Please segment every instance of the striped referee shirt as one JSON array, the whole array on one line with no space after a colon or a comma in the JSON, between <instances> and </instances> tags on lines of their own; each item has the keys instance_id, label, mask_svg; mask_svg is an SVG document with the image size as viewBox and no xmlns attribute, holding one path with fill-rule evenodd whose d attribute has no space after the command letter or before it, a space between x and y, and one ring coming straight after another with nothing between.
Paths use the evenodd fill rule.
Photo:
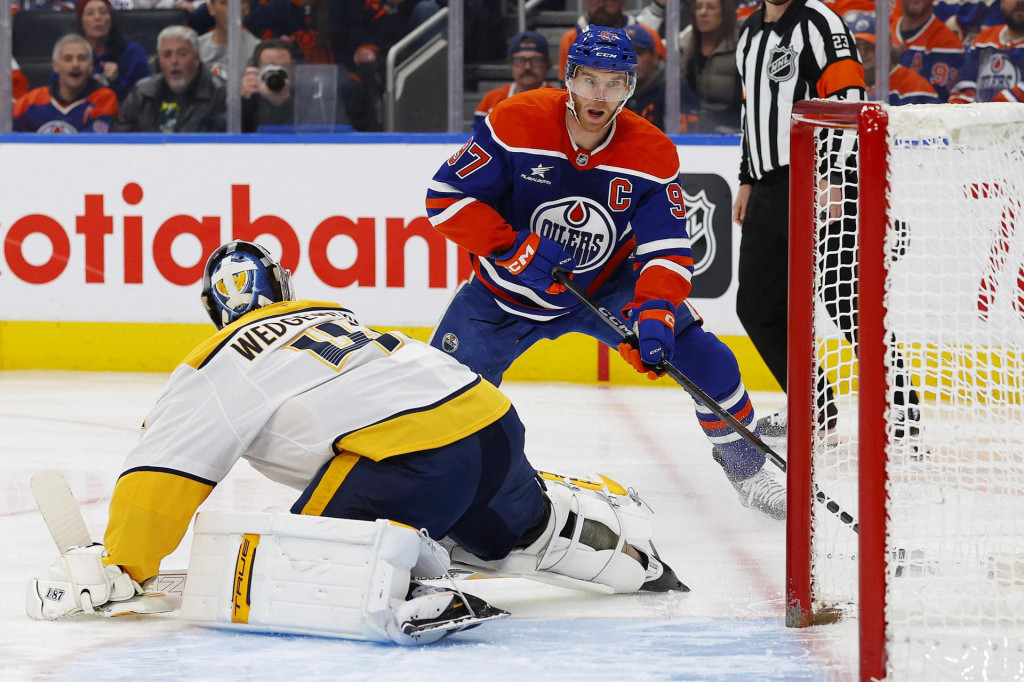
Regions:
<instances>
[{"instance_id":1,"label":"striped referee shirt","mask_svg":"<svg viewBox=\"0 0 1024 682\"><path fill-rule=\"evenodd\" d=\"M822 98L861 101L865 99L864 75L853 37L843 20L820 0L793 0L780 19L773 23L766 23L764 4L743 24L737 47L737 62L744 93L742 116L743 138L740 180L741 184L752 184L769 173L789 166L790 120L794 103L803 99Z\"/></svg>"}]
</instances>

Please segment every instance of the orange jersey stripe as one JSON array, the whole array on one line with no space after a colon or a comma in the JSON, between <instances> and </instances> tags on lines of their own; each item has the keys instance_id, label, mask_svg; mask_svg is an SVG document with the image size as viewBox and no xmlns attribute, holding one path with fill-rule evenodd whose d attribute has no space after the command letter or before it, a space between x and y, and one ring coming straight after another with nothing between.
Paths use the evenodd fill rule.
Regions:
<instances>
[{"instance_id":1,"label":"orange jersey stripe","mask_svg":"<svg viewBox=\"0 0 1024 682\"><path fill-rule=\"evenodd\" d=\"M708 421L698 417L699 423L703 429L712 431L726 428L729 426L722 420ZM750 413L752 409L752 403L748 400L744 408L734 415L736 419L742 422Z\"/></svg>"},{"instance_id":2,"label":"orange jersey stripe","mask_svg":"<svg viewBox=\"0 0 1024 682\"><path fill-rule=\"evenodd\" d=\"M678 307L689 295L691 288L691 282L669 268L655 267L644 270L636 282L633 301L638 304L649 300L658 299L666 300ZM670 260L676 261L681 260L674 257ZM692 268L692 258L690 264Z\"/></svg>"},{"instance_id":3,"label":"orange jersey stripe","mask_svg":"<svg viewBox=\"0 0 1024 682\"><path fill-rule=\"evenodd\" d=\"M825 98L849 88L859 88L866 89L863 67L860 63L852 59L845 59L829 65L823 73L816 86L818 97Z\"/></svg>"},{"instance_id":4,"label":"orange jersey stripe","mask_svg":"<svg viewBox=\"0 0 1024 682\"><path fill-rule=\"evenodd\" d=\"M452 198L436 198L432 199L428 198L426 201L426 209L436 209L443 210L456 203L460 199Z\"/></svg>"},{"instance_id":5,"label":"orange jersey stripe","mask_svg":"<svg viewBox=\"0 0 1024 682\"><path fill-rule=\"evenodd\" d=\"M512 245L515 239L514 231L493 208L475 199L445 221L435 225L436 229L449 239L472 253L486 256L506 250Z\"/></svg>"}]
</instances>

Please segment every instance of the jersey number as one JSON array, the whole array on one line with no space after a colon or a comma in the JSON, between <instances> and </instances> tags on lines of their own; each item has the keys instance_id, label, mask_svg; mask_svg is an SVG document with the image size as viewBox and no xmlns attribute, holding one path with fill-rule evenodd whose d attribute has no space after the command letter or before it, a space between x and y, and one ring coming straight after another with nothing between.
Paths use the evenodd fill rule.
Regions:
<instances>
[{"instance_id":1,"label":"jersey number","mask_svg":"<svg viewBox=\"0 0 1024 682\"><path fill-rule=\"evenodd\" d=\"M306 330L304 334L285 347L297 351L308 352L335 370L340 370L349 354L371 343L380 347L387 355L391 355L403 345L403 341L389 333L379 334L371 330L353 329L337 322L326 322L314 326Z\"/></svg>"},{"instance_id":2,"label":"jersey number","mask_svg":"<svg viewBox=\"0 0 1024 682\"><path fill-rule=\"evenodd\" d=\"M472 159L468 164L456 172L457 177L464 179L484 166L493 158L477 144L471 140L464 145L459 151L448 160L448 166L455 166L463 156L468 153Z\"/></svg>"},{"instance_id":3,"label":"jersey number","mask_svg":"<svg viewBox=\"0 0 1024 682\"><path fill-rule=\"evenodd\" d=\"M684 219L686 215L683 191L678 183L674 182L667 185L666 191L668 199L671 205L670 211L673 216L679 219Z\"/></svg>"}]
</instances>

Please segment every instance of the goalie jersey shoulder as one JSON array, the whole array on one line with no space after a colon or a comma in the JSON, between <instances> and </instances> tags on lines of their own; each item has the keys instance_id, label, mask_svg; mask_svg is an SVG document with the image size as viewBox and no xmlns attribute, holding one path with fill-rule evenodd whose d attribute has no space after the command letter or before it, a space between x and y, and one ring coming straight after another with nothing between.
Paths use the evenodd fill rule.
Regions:
<instances>
[{"instance_id":1,"label":"goalie jersey shoulder","mask_svg":"<svg viewBox=\"0 0 1024 682\"><path fill-rule=\"evenodd\" d=\"M250 362L282 337L333 319L350 326L359 326L352 312L334 303L315 301L288 301L278 303L259 309L225 327L191 351L181 364L196 369L201 369L221 353L232 351Z\"/></svg>"}]
</instances>

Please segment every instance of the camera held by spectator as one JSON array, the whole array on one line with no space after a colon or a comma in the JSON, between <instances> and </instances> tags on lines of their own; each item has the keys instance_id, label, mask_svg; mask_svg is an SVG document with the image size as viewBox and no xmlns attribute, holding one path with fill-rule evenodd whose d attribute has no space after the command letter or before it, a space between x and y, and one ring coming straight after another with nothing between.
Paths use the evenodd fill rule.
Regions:
<instances>
[{"instance_id":1,"label":"camera held by spectator","mask_svg":"<svg viewBox=\"0 0 1024 682\"><path fill-rule=\"evenodd\" d=\"M286 68L272 63L264 66L260 69L259 74L260 79L264 82L269 90L273 92L279 92L283 90L287 84L288 80L288 72Z\"/></svg>"}]
</instances>

